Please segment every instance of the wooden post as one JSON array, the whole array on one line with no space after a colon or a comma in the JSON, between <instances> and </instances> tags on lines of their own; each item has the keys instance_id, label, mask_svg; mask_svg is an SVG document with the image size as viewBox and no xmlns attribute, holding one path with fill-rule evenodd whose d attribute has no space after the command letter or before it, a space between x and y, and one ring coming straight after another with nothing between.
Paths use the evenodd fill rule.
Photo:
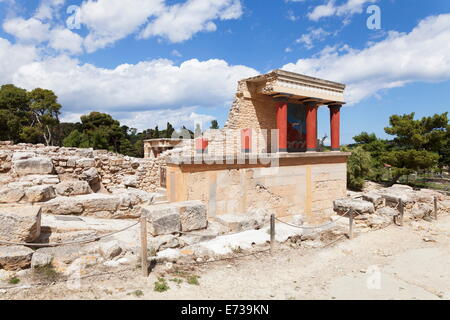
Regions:
<instances>
[{"instance_id":1,"label":"wooden post","mask_svg":"<svg viewBox=\"0 0 450 320\"><path fill-rule=\"evenodd\" d=\"M350 211L349 220L349 239L353 239L353 219L354 221L353 216L353 210Z\"/></svg>"},{"instance_id":2,"label":"wooden post","mask_svg":"<svg viewBox=\"0 0 450 320\"><path fill-rule=\"evenodd\" d=\"M148 277L148 258L147 237L147 221L146 217L141 216L140 220L141 232L141 259L142 273L144 277Z\"/></svg>"},{"instance_id":3,"label":"wooden post","mask_svg":"<svg viewBox=\"0 0 450 320\"><path fill-rule=\"evenodd\" d=\"M402 199L399 200L399 205L400 221L400 226L403 226L404 214L404 207Z\"/></svg>"},{"instance_id":4,"label":"wooden post","mask_svg":"<svg viewBox=\"0 0 450 320\"><path fill-rule=\"evenodd\" d=\"M273 214L271 214L270 219L270 252L272 255L274 251L275 241L275 215Z\"/></svg>"},{"instance_id":5,"label":"wooden post","mask_svg":"<svg viewBox=\"0 0 450 320\"><path fill-rule=\"evenodd\" d=\"M438 207L437 198L438 197L434 196L434 208L435 220L438 220Z\"/></svg>"}]
</instances>

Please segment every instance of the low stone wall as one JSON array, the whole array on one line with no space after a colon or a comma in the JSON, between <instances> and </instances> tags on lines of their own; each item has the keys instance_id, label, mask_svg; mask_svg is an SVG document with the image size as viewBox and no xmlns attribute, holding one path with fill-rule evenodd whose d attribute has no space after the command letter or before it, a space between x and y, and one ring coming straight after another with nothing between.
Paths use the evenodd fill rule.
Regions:
<instances>
[{"instance_id":1,"label":"low stone wall","mask_svg":"<svg viewBox=\"0 0 450 320\"><path fill-rule=\"evenodd\" d=\"M160 170L165 167L165 157L163 156L153 159L142 159L125 156L104 150L58 147L49 147L39 144L19 144L15 145L3 142L0 145L0 185L17 181L26 175L35 174L57 175L62 180L78 179L88 170L94 168L98 173L102 186L109 192L111 188L124 187L135 187L153 193L160 185ZM30 159L40 158L33 165Z\"/></svg>"}]
</instances>

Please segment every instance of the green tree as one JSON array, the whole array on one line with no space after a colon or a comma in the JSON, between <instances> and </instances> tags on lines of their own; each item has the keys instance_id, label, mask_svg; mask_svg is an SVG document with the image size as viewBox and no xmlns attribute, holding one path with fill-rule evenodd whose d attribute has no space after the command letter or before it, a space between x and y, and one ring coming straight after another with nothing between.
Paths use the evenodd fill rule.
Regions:
<instances>
[{"instance_id":1,"label":"green tree","mask_svg":"<svg viewBox=\"0 0 450 320\"><path fill-rule=\"evenodd\" d=\"M37 136L41 136L43 139L46 145L52 145L54 141L53 136L55 132L55 129L59 123L59 118L61 106L57 101L57 96L50 90L37 88L28 93L30 104L31 122L29 126L25 126L21 132L21 136L23 140L34 142Z\"/></svg>"},{"instance_id":2,"label":"green tree","mask_svg":"<svg viewBox=\"0 0 450 320\"><path fill-rule=\"evenodd\" d=\"M211 123L210 129L219 129L219 125L217 120L212 120Z\"/></svg>"},{"instance_id":3,"label":"green tree","mask_svg":"<svg viewBox=\"0 0 450 320\"><path fill-rule=\"evenodd\" d=\"M401 175L409 174L414 171L428 169L437 166L440 158L439 153L441 149L446 145L449 127L447 113L440 114L436 114L430 117L424 117L418 120L414 119L414 113L402 115L394 115L390 117L390 126L385 128L385 132L395 136L393 140L393 145L390 150L382 154L381 159L384 162L392 166L392 171L393 175L391 184L395 183Z\"/></svg>"},{"instance_id":4,"label":"green tree","mask_svg":"<svg viewBox=\"0 0 450 320\"><path fill-rule=\"evenodd\" d=\"M29 97L26 90L15 86L11 84L0 86L0 140L11 140L15 142L21 142L20 134L23 126L29 125L30 121Z\"/></svg>"},{"instance_id":5,"label":"green tree","mask_svg":"<svg viewBox=\"0 0 450 320\"><path fill-rule=\"evenodd\" d=\"M371 168L371 160L370 153L366 151L360 146L359 146L352 150L352 153L348 160L347 165L347 184L350 189L358 190L362 189L364 185L365 179L369 176Z\"/></svg>"}]
</instances>

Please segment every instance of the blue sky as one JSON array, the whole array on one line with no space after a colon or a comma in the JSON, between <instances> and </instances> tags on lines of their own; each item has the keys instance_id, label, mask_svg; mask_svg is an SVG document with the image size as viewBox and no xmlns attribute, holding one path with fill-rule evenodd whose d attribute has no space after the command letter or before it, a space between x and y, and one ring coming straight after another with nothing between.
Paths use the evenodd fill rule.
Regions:
<instances>
[{"instance_id":1,"label":"blue sky","mask_svg":"<svg viewBox=\"0 0 450 320\"><path fill-rule=\"evenodd\" d=\"M183 125L193 127L195 122L217 119L224 124L239 79L281 68L348 84L346 93L348 104L342 111L342 141L350 144L353 136L364 130L386 137L383 130L391 114L400 114L414 111L419 117L450 110L450 2L443 0L186 0L179 1L149 0L0 0L0 84L11 83L29 89L39 86L55 90L63 106L63 121L77 121L80 115L95 110L111 113L123 123L141 130L171 121L177 127ZM381 13L381 30L370 30L365 23L370 15L366 11L370 5L378 5ZM319 109L319 137L328 133L328 109L323 107Z\"/></svg>"}]
</instances>

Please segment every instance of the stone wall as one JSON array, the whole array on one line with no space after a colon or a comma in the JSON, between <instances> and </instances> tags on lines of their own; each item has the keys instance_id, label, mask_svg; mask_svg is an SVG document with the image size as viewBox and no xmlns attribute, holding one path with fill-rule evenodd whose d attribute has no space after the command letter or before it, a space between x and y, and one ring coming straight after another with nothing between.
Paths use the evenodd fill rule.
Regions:
<instances>
[{"instance_id":1,"label":"stone wall","mask_svg":"<svg viewBox=\"0 0 450 320\"><path fill-rule=\"evenodd\" d=\"M155 191L160 185L160 169L165 167L164 155L155 159L143 159L130 157L102 150L46 146L39 144L19 144L15 145L4 142L0 143L0 185L17 181L23 181L23 176L32 174L41 175L56 175L61 180L67 180L78 179L82 176L97 171L102 187L109 191L113 188L128 187L135 187L150 192ZM33 169L21 168L34 158L44 159L35 164ZM49 160L53 166L46 168L41 166L47 165ZM14 166L13 161L19 163Z\"/></svg>"},{"instance_id":2,"label":"stone wall","mask_svg":"<svg viewBox=\"0 0 450 320\"><path fill-rule=\"evenodd\" d=\"M208 204L208 212L209 216L229 214L238 214L245 215L263 209L280 216L305 215L305 220L314 221L326 218L333 213L333 200L344 197L346 193L346 155L325 156L319 154L315 157L308 156L291 159L280 159L280 166L275 166L255 164L231 164L215 165L201 164L181 165L169 164L167 175L167 192L169 201L201 200Z\"/></svg>"}]
</instances>

